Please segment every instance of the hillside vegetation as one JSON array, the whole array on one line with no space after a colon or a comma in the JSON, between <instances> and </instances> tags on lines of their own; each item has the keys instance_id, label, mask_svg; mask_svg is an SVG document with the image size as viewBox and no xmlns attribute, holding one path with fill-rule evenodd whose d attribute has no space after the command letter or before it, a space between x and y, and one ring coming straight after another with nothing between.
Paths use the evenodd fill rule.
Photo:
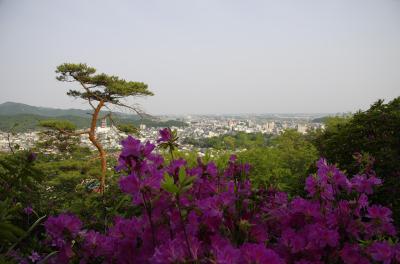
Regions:
<instances>
[{"instance_id":1,"label":"hillside vegetation","mask_svg":"<svg viewBox=\"0 0 400 264\"><path fill-rule=\"evenodd\" d=\"M0 131L9 131L12 127L15 132L25 132L40 129L39 122L43 120L49 120L53 119L70 121L75 124L78 129L89 127L90 121L90 110L70 109L59 109L39 107L16 103L9 102L0 104ZM130 115L116 112L114 120L117 124L131 124L138 127L140 124L144 124L149 127L172 127L170 126L180 127L187 126L184 122L175 120L161 121L154 119L146 118L142 119L136 115ZM106 115L106 112L102 112L101 115ZM100 120L97 124L100 125ZM15 124L19 124L16 127Z\"/></svg>"}]
</instances>

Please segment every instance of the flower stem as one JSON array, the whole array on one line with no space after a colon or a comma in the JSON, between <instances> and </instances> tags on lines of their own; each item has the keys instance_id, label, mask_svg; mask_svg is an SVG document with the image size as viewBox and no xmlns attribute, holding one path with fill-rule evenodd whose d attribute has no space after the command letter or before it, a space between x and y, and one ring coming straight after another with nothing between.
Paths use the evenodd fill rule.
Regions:
<instances>
[{"instance_id":1,"label":"flower stem","mask_svg":"<svg viewBox=\"0 0 400 264\"><path fill-rule=\"evenodd\" d=\"M186 228L183 217L180 203L179 199L179 195L177 195L177 205L181 222L184 234L187 247L188 252L192 260L193 258L193 254L192 254L190 245L187 233Z\"/></svg>"},{"instance_id":2,"label":"flower stem","mask_svg":"<svg viewBox=\"0 0 400 264\"><path fill-rule=\"evenodd\" d=\"M148 217L152 234L152 241L153 247L156 247L157 244L156 241L155 227L153 222L152 220L151 205L148 205L146 197L143 191L141 191L143 201L145 209L146 212Z\"/></svg>"}]
</instances>

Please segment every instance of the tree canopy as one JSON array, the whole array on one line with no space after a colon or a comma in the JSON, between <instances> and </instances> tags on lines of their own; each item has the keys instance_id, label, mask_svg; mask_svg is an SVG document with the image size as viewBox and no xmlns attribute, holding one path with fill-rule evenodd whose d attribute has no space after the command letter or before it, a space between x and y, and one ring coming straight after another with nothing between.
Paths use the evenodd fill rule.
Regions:
<instances>
[{"instance_id":1,"label":"tree canopy","mask_svg":"<svg viewBox=\"0 0 400 264\"><path fill-rule=\"evenodd\" d=\"M400 180L400 97L398 97L387 103L382 100L375 102L368 110L355 113L353 117L344 121L336 122L327 125L327 129L315 137L315 144L319 151L321 156L325 157L332 162L338 163L341 168L353 174L359 172L360 168L360 163L359 154L373 157L374 161L373 168L376 172L384 181L383 187L379 188L374 198L380 202L391 206L394 210L397 220L400 216Z\"/></svg>"},{"instance_id":2,"label":"tree canopy","mask_svg":"<svg viewBox=\"0 0 400 264\"><path fill-rule=\"evenodd\" d=\"M55 78L60 81L71 82L75 81L81 84L84 90L83 91L77 90L69 90L68 95L71 96L80 98L91 101L101 101L118 105L122 104L120 99L132 96L152 96L153 94L148 88L147 84L140 82L127 81L116 76L112 75L107 75L103 73L99 74L96 74L96 69L81 63L77 64L65 63L57 67L56 73L59 75Z\"/></svg>"}]
</instances>

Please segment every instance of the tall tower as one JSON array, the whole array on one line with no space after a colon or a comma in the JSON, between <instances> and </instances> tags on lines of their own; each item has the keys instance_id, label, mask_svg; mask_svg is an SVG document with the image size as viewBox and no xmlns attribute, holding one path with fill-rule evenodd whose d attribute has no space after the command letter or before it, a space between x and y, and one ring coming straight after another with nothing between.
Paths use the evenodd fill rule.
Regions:
<instances>
[{"instance_id":1,"label":"tall tower","mask_svg":"<svg viewBox=\"0 0 400 264\"><path fill-rule=\"evenodd\" d=\"M105 116L103 119L102 117L101 124L101 128L106 128L107 126L107 122Z\"/></svg>"}]
</instances>

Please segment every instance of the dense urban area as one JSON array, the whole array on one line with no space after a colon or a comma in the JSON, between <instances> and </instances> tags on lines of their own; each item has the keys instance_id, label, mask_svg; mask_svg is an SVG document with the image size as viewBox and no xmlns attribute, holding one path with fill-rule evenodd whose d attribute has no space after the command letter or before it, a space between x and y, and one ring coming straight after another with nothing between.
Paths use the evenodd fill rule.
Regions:
<instances>
[{"instance_id":1,"label":"dense urban area","mask_svg":"<svg viewBox=\"0 0 400 264\"><path fill-rule=\"evenodd\" d=\"M179 138L180 148L184 150L193 150L195 146L185 143L189 139L196 139L216 137L224 135L231 135L239 132L250 133L258 133L274 135L278 135L289 129L295 130L302 134L306 134L308 130L324 129L324 125L320 120L314 121L322 116L320 115L293 114L282 114L280 115L260 115L232 116L198 116L194 115L182 116L164 116L160 119L170 120L175 119L182 122L184 125L177 127L172 126L171 128L177 130ZM42 129L38 129L19 133L10 134L10 132L0 131L0 151L10 151L9 144L17 145L22 149L31 149L39 140ZM122 148L121 147L120 141L128 135L119 130L111 123L107 119L103 119L95 131L105 148L115 150ZM144 124L140 124L138 128L140 132L138 137L143 141L148 140L153 142L157 139L159 131L161 127L149 127ZM89 140L87 135L82 135L79 140L82 145L93 149L94 147Z\"/></svg>"}]
</instances>

